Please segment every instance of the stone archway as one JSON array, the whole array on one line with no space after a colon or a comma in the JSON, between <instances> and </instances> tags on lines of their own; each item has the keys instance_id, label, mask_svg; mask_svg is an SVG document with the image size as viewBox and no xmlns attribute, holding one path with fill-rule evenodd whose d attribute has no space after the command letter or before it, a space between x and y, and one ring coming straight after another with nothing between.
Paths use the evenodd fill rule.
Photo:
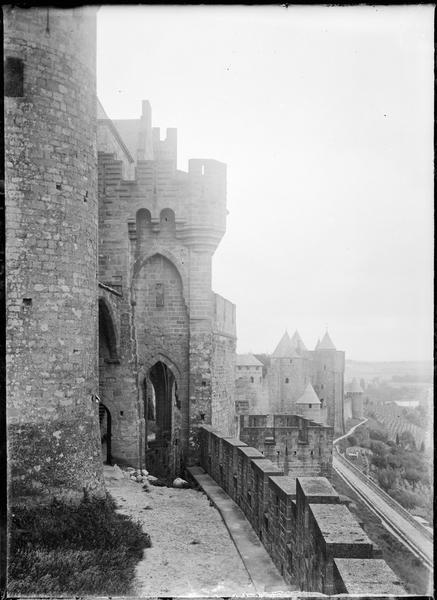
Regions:
<instances>
[{"instance_id":1,"label":"stone archway","mask_svg":"<svg viewBox=\"0 0 437 600\"><path fill-rule=\"evenodd\" d=\"M180 426L179 412L180 406L178 396L177 378L171 367L161 360L157 360L149 369L144 381L144 411L146 426L146 464L149 471L154 475L165 478L174 475L178 468L179 442L179 430Z\"/></svg>"}]
</instances>

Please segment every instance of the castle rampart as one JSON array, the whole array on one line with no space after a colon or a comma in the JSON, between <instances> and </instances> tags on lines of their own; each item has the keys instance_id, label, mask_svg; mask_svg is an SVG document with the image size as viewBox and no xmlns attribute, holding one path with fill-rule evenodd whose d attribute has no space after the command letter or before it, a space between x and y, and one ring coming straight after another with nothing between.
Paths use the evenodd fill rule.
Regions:
<instances>
[{"instance_id":1,"label":"castle rampart","mask_svg":"<svg viewBox=\"0 0 437 600\"><path fill-rule=\"evenodd\" d=\"M298 415L240 415L240 439L250 446L254 447L287 472L294 473L298 471L300 475L311 476L324 476L330 478L332 473L332 456L333 428L321 425Z\"/></svg>"},{"instance_id":2,"label":"castle rampart","mask_svg":"<svg viewBox=\"0 0 437 600\"><path fill-rule=\"evenodd\" d=\"M330 595L339 593L367 595L369 573L372 578L372 593L382 596L388 595L403 596L405 592L397 577L380 557L380 550L366 535L325 477L302 477L297 469L287 476L259 451L237 440L225 436L211 426L203 426L200 431L200 459L202 468L217 482L243 511L286 581L302 590ZM362 567L362 572L355 565L356 560Z\"/></svg>"}]
</instances>

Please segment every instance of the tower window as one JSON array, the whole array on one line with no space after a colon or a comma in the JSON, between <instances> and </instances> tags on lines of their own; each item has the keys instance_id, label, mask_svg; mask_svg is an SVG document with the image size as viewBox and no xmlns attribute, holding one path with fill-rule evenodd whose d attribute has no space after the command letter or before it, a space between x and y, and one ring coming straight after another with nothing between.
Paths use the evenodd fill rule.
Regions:
<instances>
[{"instance_id":1,"label":"tower window","mask_svg":"<svg viewBox=\"0 0 437 600\"><path fill-rule=\"evenodd\" d=\"M289 378L285 378L285 383L289 384L287 383L289 383Z\"/></svg>"},{"instance_id":2,"label":"tower window","mask_svg":"<svg viewBox=\"0 0 437 600\"><path fill-rule=\"evenodd\" d=\"M23 83L24 67L23 60L15 57L6 57L4 77L4 95L7 97L23 97Z\"/></svg>"},{"instance_id":3,"label":"tower window","mask_svg":"<svg viewBox=\"0 0 437 600\"><path fill-rule=\"evenodd\" d=\"M156 307L163 307L164 305L164 287L162 283L156 283L155 285L156 303Z\"/></svg>"},{"instance_id":4,"label":"tower window","mask_svg":"<svg viewBox=\"0 0 437 600\"><path fill-rule=\"evenodd\" d=\"M250 382L253 383L254 383L254 377L250 377Z\"/></svg>"}]
</instances>

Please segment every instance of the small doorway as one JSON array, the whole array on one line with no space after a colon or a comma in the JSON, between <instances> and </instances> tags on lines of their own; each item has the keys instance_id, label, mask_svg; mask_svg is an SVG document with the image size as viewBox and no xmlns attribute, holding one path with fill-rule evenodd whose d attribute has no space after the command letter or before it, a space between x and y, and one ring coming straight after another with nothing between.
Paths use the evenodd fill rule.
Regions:
<instances>
[{"instance_id":1,"label":"small doorway","mask_svg":"<svg viewBox=\"0 0 437 600\"><path fill-rule=\"evenodd\" d=\"M104 404L100 402L99 405L99 420L100 428L101 444L102 460L104 464L110 465L112 464L111 449L111 417L110 412Z\"/></svg>"}]
</instances>

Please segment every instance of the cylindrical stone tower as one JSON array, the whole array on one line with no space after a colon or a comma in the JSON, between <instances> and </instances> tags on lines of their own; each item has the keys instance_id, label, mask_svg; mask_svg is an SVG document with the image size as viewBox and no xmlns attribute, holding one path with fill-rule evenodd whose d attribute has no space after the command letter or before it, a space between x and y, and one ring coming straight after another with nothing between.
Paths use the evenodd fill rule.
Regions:
<instances>
[{"instance_id":1,"label":"cylindrical stone tower","mask_svg":"<svg viewBox=\"0 0 437 600\"><path fill-rule=\"evenodd\" d=\"M10 490L13 504L22 497L49 498L53 496L78 498L85 487L92 495L104 492L96 394L98 390L97 311L97 174L96 137L96 10L90 7L67 10L48 8L30 9L4 8L6 178L5 183L6 210L8 451L10 468Z\"/></svg>"}]
</instances>

